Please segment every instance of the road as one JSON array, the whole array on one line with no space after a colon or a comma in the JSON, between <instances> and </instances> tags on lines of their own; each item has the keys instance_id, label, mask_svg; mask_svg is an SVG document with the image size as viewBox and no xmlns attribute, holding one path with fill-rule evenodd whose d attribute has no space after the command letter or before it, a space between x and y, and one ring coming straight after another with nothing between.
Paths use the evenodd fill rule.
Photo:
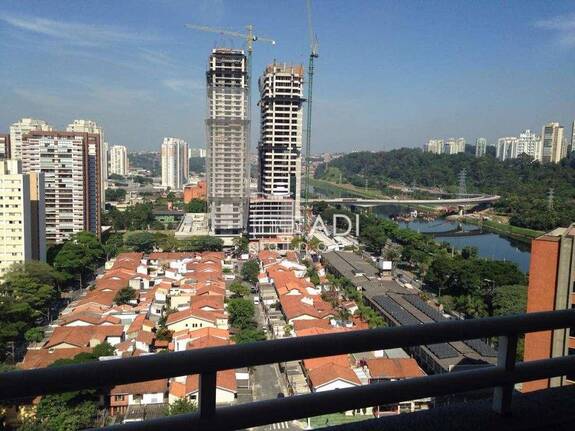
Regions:
<instances>
[{"instance_id":1,"label":"road","mask_svg":"<svg viewBox=\"0 0 575 431\"><path fill-rule=\"evenodd\" d=\"M253 401L258 401L268 399L273 399L287 394L287 389L284 382L284 378L281 374L277 364L268 364L254 367L251 375L252 387ZM253 430L262 431L283 430L300 431L302 428L297 421L283 422L253 428ZM263 310L263 304L255 305L256 313L256 320L260 328L265 328L265 318Z\"/></svg>"}]
</instances>

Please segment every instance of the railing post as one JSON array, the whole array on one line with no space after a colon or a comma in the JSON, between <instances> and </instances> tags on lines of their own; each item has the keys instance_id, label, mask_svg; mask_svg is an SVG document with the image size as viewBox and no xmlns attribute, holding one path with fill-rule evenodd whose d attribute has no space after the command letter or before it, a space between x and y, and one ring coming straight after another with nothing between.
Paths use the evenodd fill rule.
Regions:
<instances>
[{"instance_id":1,"label":"railing post","mask_svg":"<svg viewBox=\"0 0 575 431\"><path fill-rule=\"evenodd\" d=\"M208 372L200 374L199 379L199 413L201 418L207 418L211 417L215 414L216 406L216 372Z\"/></svg>"},{"instance_id":2,"label":"railing post","mask_svg":"<svg viewBox=\"0 0 575 431\"><path fill-rule=\"evenodd\" d=\"M499 336L497 367L505 370L506 371L511 371L515 368L516 352L517 350L518 334L510 334L503 336ZM514 388L513 384L501 386L494 388L493 403L493 410L502 415L511 415L511 408L512 396Z\"/></svg>"}]
</instances>

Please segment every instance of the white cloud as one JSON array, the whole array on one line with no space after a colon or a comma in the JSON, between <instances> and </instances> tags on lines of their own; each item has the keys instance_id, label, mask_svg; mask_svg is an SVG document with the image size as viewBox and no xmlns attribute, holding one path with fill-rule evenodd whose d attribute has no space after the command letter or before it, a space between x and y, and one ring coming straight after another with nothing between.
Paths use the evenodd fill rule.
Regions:
<instances>
[{"instance_id":1,"label":"white cloud","mask_svg":"<svg viewBox=\"0 0 575 431\"><path fill-rule=\"evenodd\" d=\"M20 30L68 42L75 45L84 46L96 46L107 45L119 42L128 43L156 40L156 38L146 34L123 31L110 26L58 21L41 17L8 15L0 15L0 19L11 26Z\"/></svg>"},{"instance_id":2,"label":"white cloud","mask_svg":"<svg viewBox=\"0 0 575 431\"><path fill-rule=\"evenodd\" d=\"M575 47L575 14L569 14L554 17L546 20L542 20L535 23L536 27L552 31L558 34L558 40L561 45L569 47Z\"/></svg>"},{"instance_id":3,"label":"white cloud","mask_svg":"<svg viewBox=\"0 0 575 431\"><path fill-rule=\"evenodd\" d=\"M166 79L162 81L163 85L176 92L181 93L187 94L199 91L204 89L205 85L198 81L193 79Z\"/></svg>"}]
</instances>

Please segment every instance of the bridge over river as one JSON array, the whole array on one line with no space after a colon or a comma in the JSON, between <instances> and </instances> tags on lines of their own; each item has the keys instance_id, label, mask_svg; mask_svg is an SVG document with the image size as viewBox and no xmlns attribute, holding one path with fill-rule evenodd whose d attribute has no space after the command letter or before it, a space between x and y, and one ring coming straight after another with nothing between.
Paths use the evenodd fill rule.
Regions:
<instances>
[{"instance_id":1,"label":"bridge over river","mask_svg":"<svg viewBox=\"0 0 575 431\"><path fill-rule=\"evenodd\" d=\"M334 204L349 205L363 207L373 207L387 205L429 205L433 206L466 205L472 205L495 202L501 198L497 195L475 195L471 196L449 199L444 199L440 198L436 199L377 199L355 198L323 198L309 199L309 203L324 202Z\"/></svg>"}]
</instances>

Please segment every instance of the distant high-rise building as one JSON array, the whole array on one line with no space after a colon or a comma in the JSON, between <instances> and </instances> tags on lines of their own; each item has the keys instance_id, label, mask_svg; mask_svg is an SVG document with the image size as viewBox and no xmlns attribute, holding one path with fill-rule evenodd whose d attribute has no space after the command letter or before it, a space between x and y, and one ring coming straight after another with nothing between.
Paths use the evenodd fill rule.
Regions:
<instances>
[{"instance_id":1,"label":"distant high-rise building","mask_svg":"<svg viewBox=\"0 0 575 431\"><path fill-rule=\"evenodd\" d=\"M70 237L70 235L82 231L89 231L99 236L101 224L100 214L102 197L101 188L100 134L96 134L77 132L33 131L24 136L22 144L22 167L24 173L44 172L45 193L46 241L58 243Z\"/></svg>"},{"instance_id":2,"label":"distant high-rise building","mask_svg":"<svg viewBox=\"0 0 575 431\"><path fill-rule=\"evenodd\" d=\"M444 149L444 141L441 139L431 139L425 144L424 145L424 149L423 147L424 152L429 152L435 154L442 154Z\"/></svg>"},{"instance_id":3,"label":"distant high-rise building","mask_svg":"<svg viewBox=\"0 0 575 431\"><path fill-rule=\"evenodd\" d=\"M0 214L0 278L8 271L13 264L34 260L45 261L45 240L44 205L43 174L37 173L23 174L20 160L1 160L0 165L0 206L2 210Z\"/></svg>"},{"instance_id":4,"label":"distant high-rise building","mask_svg":"<svg viewBox=\"0 0 575 431\"><path fill-rule=\"evenodd\" d=\"M188 146L186 142L182 139L171 137L165 137L161 147L161 161L162 187L168 187L173 190L181 190L187 181L189 176L189 167Z\"/></svg>"},{"instance_id":5,"label":"distant high-rise building","mask_svg":"<svg viewBox=\"0 0 575 431\"><path fill-rule=\"evenodd\" d=\"M542 127L542 157L541 159L543 163L558 163L561 159L566 157L567 153L567 149L564 143L563 134L564 136L564 129L559 123L551 122Z\"/></svg>"},{"instance_id":6,"label":"distant high-rise building","mask_svg":"<svg viewBox=\"0 0 575 431\"><path fill-rule=\"evenodd\" d=\"M103 129L94 121L81 119L79 120L75 120L70 124L67 127L66 131L71 132L97 134L100 136L99 140L101 148L100 149L100 171L101 175L100 184L100 195L104 197L107 186L108 170L108 155L107 146L102 144L105 142ZM102 197L101 203L103 209L105 205L105 199Z\"/></svg>"},{"instance_id":7,"label":"distant high-rise building","mask_svg":"<svg viewBox=\"0 0 575 431\"><path fill-rule=\"evenodd\" d=\"M189 157L196 157L205 158L206 156L206 150L202 148L190 148L189 151Z\"/></svg>"},{"instance_id":8,"label":"distant high-rise building","mask_svg":"<svg viewBox=\"0 0 575 431\"><path fill-rule=\"evenodd\" d=\"M571 142L571 151L575 151L575 121L573 121L572 125Z\"/></svg>"},{"instance_id":9,"label":"distant high-rise building","mask_svg":"<svg viewBox=\"0 0 575 431\"><path fill-rule=\"evenodd\" d=\"M503 137L498 139L496 149L496 158L503 161L514 158L516 153L517 137Z\"/></svg>"},{"instance_id":10,"label":"distant high-rise building","mask_svg":"<svg viewBox=\"0 0 575 431\"><path fill-rule=\"evenodd\" d=\"M541 137L527 129L519 135L516 143L516 147L513 153L513 158L519 157L522 153L532 157L535 160L539 160L540 162L542 156L541 151Z\"/></svg>"},{"instance_id":11,"label":"distant high-rise building","mask_svg":"<svg viewBox=\"0 0 575 431\"><path fill-rule=\"evenodd\" d=\"M465 148L466 142L464 138L448 138L444 144L443 153L449 155L463 153L465 152Z\"/></svg>"},{"instance_id":12,"label":"distant high-rise building","mask_svg":"<svg viewBox=\"0 0 575 431\"><path fill-rule=\"evenodd\" d=\"M571 309L575 306L573 289L575 285L575 223L567 228L558 228L539 237L532 241L527 307L527 312L549 311ZM530 361L563 356L570 354L575 354L575 327L550 331L545 331L526 334L525 338L524 361ZM522 391L531 391L575 383L575 372L570 375L523 383Z\"/></svg>"},{"instance_id":13,"label":"distant high-rise building","mask_svg":"<svg viewBox=\"0 0 575 431\"><path fill-rule=\"evenodd\" d=\"M208 102L208 117L206 121L207 139L207 150L206 167L210 232L216 235L229 236L240 235L247 227L249 191L249 132L250 126L249 103L249 81L247 60L243 50L221 48L213 50L210 56L207 74Z\"/></svg>"},{"instance_id":14,"label":"distant high-rise building","mask_svg":"<svg viewBox=\"0 0 575 431\"><path fill-rule=\"evenodd\" d=\"M259 143L259 191L267 195L284 196L294 199L294 212L296 219L300 218L301 184L301 163L303 112L303 90L304 70L302 65L290 65L273 63L266 68L259 81L261 118L261 135Z\"/></svg>"},{"instance_id":15,"label":"distant high-rise building","mask_svg":"<svg viewBox=\"0 0 575 431\"><path fill-rule=\"evenodd\" d=\"M109 150L110 155L109 159L110 163L110 173L124 176L128 174L129 168L127 147L119 145L111 146L110 152Z\"/></svg>"},{"instance_id":16,"label":"distant high-rise building","mask_svg":"<svg viewBox=\"0 0 575 431\"><path fill-rule=\"evenodd\" d=\"M10 159L10 135L8 134L0 134L0 160L3 159Z\"/></svg>"},{"instance_id":17,"label":"distant high-rise building","mask_svg":"<svg viewBox=\"0 0 575 431\"><path fill-rule=\"evenodd\" d=\"M479 158L480 157L482 157L486 155L487 147L487 140L484 138L478 138L476 139L475 152L475 156Z\"/></svg>"},{"instance_id":18,"label":"distant high-rise building","mask_svg":"<svg viewBox=\"0 0 575 431\"><path fill-rule=\"evenodd\" d=\"M23 118L10 126L10 158L20 160L21 158L21 147L24 136L32 131L51 131L54 129L46 121L29 118Z\"/></svg>"}]
</instances>

